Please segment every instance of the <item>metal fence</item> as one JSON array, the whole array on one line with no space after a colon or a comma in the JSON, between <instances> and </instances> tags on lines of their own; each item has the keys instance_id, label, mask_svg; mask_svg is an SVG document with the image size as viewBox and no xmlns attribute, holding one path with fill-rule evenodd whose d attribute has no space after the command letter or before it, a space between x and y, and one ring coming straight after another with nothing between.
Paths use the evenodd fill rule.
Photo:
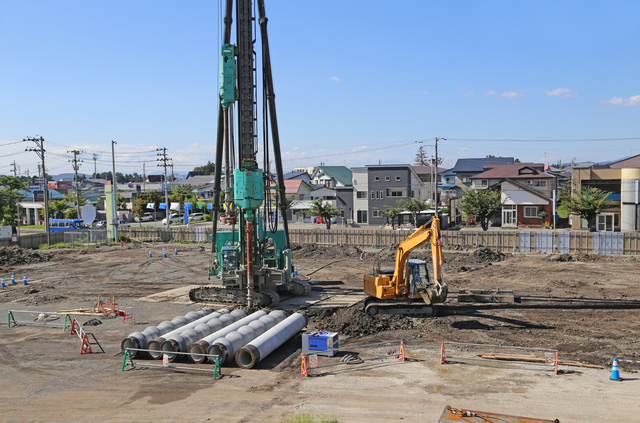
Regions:
<instances>
[{"instance_id":1,"label":"metal fence","mask_svg":"<svg viewBox=\"0 0 640 423\"><path fill-rule=\"evenodd\" d=\"M64 242L70 244L72 248L91 245L106 245L111 241L108 237L106 228L98 230L94 229L89 230L81 230L63 231L64 237Z\"/></svg>"},{"instance_id":2,"label":"metal fence","mask_svg":"<svg viewBox=\"0 0 640 423\"><path fill-rule=\"evenodd\" d=\"M43 232L44 233L29 234L21 235L18 239L18 245L23 248L38 249L42 244L47 245L47 235ZM64 237L63 232L51 232L50 236L51 245L52 244L60 243L64 241ZM9 237L5 239L0 239L0 247L5 247L11 246L11 241Z\"/></svg>"}]
</instances>

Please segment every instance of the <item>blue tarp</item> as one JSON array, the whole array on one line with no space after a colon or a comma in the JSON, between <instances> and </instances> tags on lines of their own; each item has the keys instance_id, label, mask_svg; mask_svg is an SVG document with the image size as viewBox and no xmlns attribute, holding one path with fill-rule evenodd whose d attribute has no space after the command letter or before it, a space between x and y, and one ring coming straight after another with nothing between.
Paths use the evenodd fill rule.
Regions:
<instances>
[{"instance_id":1,"label":"blue tarp","mask_svg":"<svg viewBox=\"0 0 640 423\"><path fill-rule=\"evenodd\" d=\"M165 203L159 203L159 209L164 210L168 209L167 208L167 204Z\"/></svg>"}]
</instances>

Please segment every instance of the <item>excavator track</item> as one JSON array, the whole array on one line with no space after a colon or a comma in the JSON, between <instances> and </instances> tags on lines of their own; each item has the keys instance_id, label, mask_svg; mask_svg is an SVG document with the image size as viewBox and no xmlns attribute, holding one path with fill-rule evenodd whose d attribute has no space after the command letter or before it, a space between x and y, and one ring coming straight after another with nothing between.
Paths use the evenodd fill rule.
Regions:
<instances>
[{"instance_id":1,"label":"excavator track","mask_svg":"<svg viewBox=\"0 0 640 423\"><path fill-rule=\"evenodd\" d=\"M189 298L195 302L206 302L216 303L248 305L247 293L245 290L231 289L218 286L200 286L189 291ZM280 299L279 295L273 290L254 290L252 305L263 307L274 307L279 303Z\"/></svg>"},{"instance_id":2,"label":"excavator track","mask_svg":"<svg viewBox=\"0 0 640 423\"><path fill-rule=\"evenodd\" d=\"M364 308L364 312L370 315L383 314L398 314L419 317L434 317L437 313L437 309L435 306L426 304L421 302L417 302L369 299L365 303Z\"/></svg>"},{"instance_id":3,"label":"excavator track","mask_svg":"<svg viewBox=\"0 0 640 423\"><path fill-rule=\"evenodd\" d=\"M296 296L304 296L308 295L311 291L311 285L306 281L299 279L295 278L292 280L293 286L292 294Z\"/></svg>"}]
</instances>

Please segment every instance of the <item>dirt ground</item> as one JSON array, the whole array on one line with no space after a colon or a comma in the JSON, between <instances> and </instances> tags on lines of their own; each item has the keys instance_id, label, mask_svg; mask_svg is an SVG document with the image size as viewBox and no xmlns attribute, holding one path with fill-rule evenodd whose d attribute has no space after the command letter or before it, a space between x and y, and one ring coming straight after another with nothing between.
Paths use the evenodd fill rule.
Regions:
<instances>
[{"instance_id":1,"label":"dirt ground","mask_svg":"<svg viewBox=\"0 0 640 423\"><path fill-rule=\"evenodd\" d=\"M639 421L640 365L620 363L623 382L608 381L613 357L640 361L640 257L523 254L502 254L487 250L445 252L444 276L449 288L449 299L432 318L363 314L361 303L349 308L309 309L308 329L338 330L342 346L404 339L408 359L403 364L394 358L314 370L310 379L300 376L300 337L291 339L252 370L241 370L234 365L223 368L224 378L213 382L210 372L145 368L146 360L136 360L136 368L121 371L120 341L128 334L201 307L187 301L149 300L150 295L194 284L207 284L208 251L198 245L154 244L139 248L102 247L97 249L33 251L10 249L0 250L0 272L8 286L12 272L18 284L0 289L0 310L5 316L8 310L53 311L91 307L100 295L103 301L115 295L118 308L134 307L137 324L124 325L121 318L100 318L101 325L83 327L101 344L92 346L94 354L80 355L79 339L58 328L21 325L0 330L0 408L3 421L94 421L108 418L131 421L163 420L273 422L297 412L310 412L348 422L436 422L446 406L572 422L602 422ZM294 261L301 277L310 279L314 290L356 292L362 288L362 273L370 272L377 259L384 268L392 268L395 250L392 246L380 252L349 247L311 246L293 246ZM440 344L445 341L552 349L558 349L560 360L576 360L604 368L563 367L557 376L546 368L499 363L471 362L440 363ZM457 304L455 292L463 289L491 289L514 292L520 299L520 303L494 304ZM400 347L395 344L354 349L363 358L380 356ZM418 251L414 256L429 261L429 251ZM35 314L16 314L17 319L32 320ZM334 363L339 359L320 357L320 364ZM22 275L27 275L29 286L21 285ZM168 258L161 258L162 246L167 248ZM92 319L80 316L81 323Z\"/></svg>"}]
</instances>

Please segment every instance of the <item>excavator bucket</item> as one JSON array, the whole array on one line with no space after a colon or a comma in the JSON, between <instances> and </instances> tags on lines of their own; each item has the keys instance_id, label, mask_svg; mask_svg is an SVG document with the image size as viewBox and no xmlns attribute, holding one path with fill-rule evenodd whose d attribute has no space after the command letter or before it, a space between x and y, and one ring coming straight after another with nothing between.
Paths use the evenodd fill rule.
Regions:
<instances>
[{"instance_id":1,"label":"excavator bucket","mask_svg":"<svg viewBox=\"0 0 640 423\"><path fill-rule=\"evenodd\" d=\"M426 304L429 305L443 303L445 302L447 297L448 291L448 287L445 285L430 284L430 285L419 284L417 287L417 291L423 298Z\"/></svg>"}]
</instances>

